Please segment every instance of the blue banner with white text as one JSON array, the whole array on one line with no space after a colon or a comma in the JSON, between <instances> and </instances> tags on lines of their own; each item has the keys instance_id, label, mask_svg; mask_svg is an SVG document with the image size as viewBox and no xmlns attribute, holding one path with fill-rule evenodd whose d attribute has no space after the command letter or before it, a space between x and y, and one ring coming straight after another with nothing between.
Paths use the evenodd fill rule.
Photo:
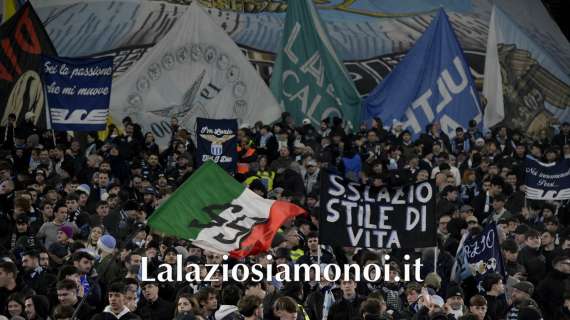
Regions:
<instances>
[{"instance_id":1,"label":"blue banner with white text","mask_svg":"<svg viewBox=\"0 0 570 320\"><path fill-rule=\"evenodd\" d=\"M237 150L237 138L238 124L236 119L213 119L197 118L196 136L197 138L197 167L209 160L213 161L230 173L235 172L238 157ZM247 157L248 150L245 149L249 146L242 146L240 151L244 152L244 156Z\"/></svg>"},{"instance_id":2,"label":"blue banner with white text","mask_svg":"<svg viewBox=\"0 0 570 320\"><path fill-rule=\"evenodd\" d=\"M543 163L528 155L525 161L525 172L526 198L536 200L566 200L570 199L570 160L566 159L551 163Z\"/></svg>"},{"instance_id":3,"label":"blue banner with white text","mask_svg":"<svg viewBox=\"0 0 570 320\"><path fill-rule=\"evenodd\" d=\"M60 58L43 56L42 76L46 93L49 113L49 123L54 131L97 131L105 129L109 112L109 107L113 70L113 57L107 57L94 59L74 58Z\"/></svg>"},{"instance_id":4,"label":"blue banner with white text","mask_svg":"<svg viewBox=\"0 0 570 320\"><path fill-rule=\"evenodd\" d=\"M487 225L481 233L476 235L472 234L467 235L457 253L452 280L459 282L471 276L475 278L478 285L487 273L498 273L504 277L506 275L504 267L496 224L492 223Z\"/></svg>"},{"instance_id":5,"label":"blue banner with white text","mask_svg":"<svg viewBox=\"0 0 570 320\"><path fill-rule=\"evenodd\" d=\"M479 98L469 67L445 12L441 8L430 26L398 65L370 94L363 104L363 119L380 118L388 125L402 124L405 129L409 130L414 138L418 137L428 124L439 121L443 132L451 137L455 136L455 131L457 127L467 128L470 120L474 119L479 123L482 118Z\"/></svg>"}]
</instances>

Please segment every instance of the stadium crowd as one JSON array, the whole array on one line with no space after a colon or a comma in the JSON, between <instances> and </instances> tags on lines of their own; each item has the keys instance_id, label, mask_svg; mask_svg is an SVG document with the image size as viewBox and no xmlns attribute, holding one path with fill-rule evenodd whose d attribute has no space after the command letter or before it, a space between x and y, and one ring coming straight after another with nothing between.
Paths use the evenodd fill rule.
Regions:
<instances>
[{"instance_id":1,"label":"stadium crowd","mask_svg":"<svg viewBox=\"0 0 570 320\"><path fill-rule=\"evenodd\" d=\"M276 124L243 125L238 132L238 163L235 178L266 198L291 201L305 208L307 213L285 224L273 242L271 261L264 254L244 259L246 263L300 264L329 263L384 264L384 253L391 254L389 280L330 283L324 278L306 282L252 281L170 282L140 281L141 258L149 257L151 275L159 263L169 263L176 269L176 257L181 254L187 264L237 263L201 249L185 239L178 239L155 233L145 223L156 207L195 171L196 148L189 131L180 127L176 118L171 119L172 138L167 150L159 149L152 132L145 132L129 118L123 119L121 128L110 126L102 141L100 134L73 134L41 130L30 121L17 125L14 114L0 131L0 310L0 319L151 319L156 320L187 319L221 320L240 319L340 320L357 319L480 319L570 319L570 237L568 204L525 200L524 185L524 159L528 153L547 163L570 158L570 125L565 122L555 134L545 131L534 138L502 127L483 135L474 122L467 128L457 128L455 138L448 137L437 122L429 125L417 139L399 125L386 126L378 119L349 133L340 119L323 120L317 128L307 118L297 125L286 112ZM374 186L395 185L433 179L438 189L437 216L438 249L374 250L319 245L319 180L322 170L338 171L349 179ZM484 225L495 221L501 230L501 248L508 277L488 271L479 287L472 276L458 283L450 280L457 249L464 233L481 233ZM422 259L421 282L398 281L405 253Z\"/></svg>"}]
</instances>

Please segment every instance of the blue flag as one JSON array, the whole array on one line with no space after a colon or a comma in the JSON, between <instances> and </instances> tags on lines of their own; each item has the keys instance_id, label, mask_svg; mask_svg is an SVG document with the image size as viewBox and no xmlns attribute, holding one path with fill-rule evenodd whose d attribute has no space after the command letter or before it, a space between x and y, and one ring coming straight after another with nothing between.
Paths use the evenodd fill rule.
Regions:
<instances>
[{"instance_id":1,"label":"blue flag","mask_svg":"<svg viewBox=\"0 0 570 320\"><path fill-rule=\"evenodd\" d=\"M480 104L476 89L462 50L460 46L444 11L441 8L429 27L405 57L387 77L372 91L363 104L363 119L368 120L374 117L379 117L386 123L399 122L417 138L427 124L437 121L441 123L442 130L451 137L455 136L455 128L460 127L467 128L469 120L474 119L479 123L482 117Z\"/></svg>"},{"instance_id":2,"label":"blue flag","mask_svg":"<svg viewBox=\"0 0 570 320\"><path fill-rule=\"evenodd\" d=\"M563 159L555 163L543 163L528 155L525 160L525 172L526 198L536 200L566 200L570 199L570 159Z\"/></svg>"},{"instance_id":3,"label":"blue flag","mask_svg":"<svg viewBox=\"0 0 570 320\"><path fill-rule=\"evenodd\" d=\"M237 139L238 123L236 119L213 119L197 118L197 127L196 131L197 141L197 167L209 160L213 161L230 173L235 171L238 156L237 153Z\"/></svg>"},{"instance_id":4,"label":"blue flag","mask_svg":"<svg viewBox=\"0 0 570 320\"><path fill-rule=\"evenodd\" d=\"M483 232L477 235L468 234L463 240L462 244L458 250L451 280L459 282L471 276L474 276L478 285L487 273L498 273L504 277L506 276L502 255L500 247L499 238L496 225L492 222L484 228Z\"/></svg>"},{"instance_id":5,"label":"blue flag","mask_svg":"<svg viewBox=\"0 0 570 320\"><path fill-rule=\"evenodd\" d=\"M51 128L57 131L97 131L105 129L109 112L109 107L113 69L113 58L107 57L94 59L74 58L60 58L44 56L42 74L48 103L49 117Z\"/></svg>"}]
</instances>

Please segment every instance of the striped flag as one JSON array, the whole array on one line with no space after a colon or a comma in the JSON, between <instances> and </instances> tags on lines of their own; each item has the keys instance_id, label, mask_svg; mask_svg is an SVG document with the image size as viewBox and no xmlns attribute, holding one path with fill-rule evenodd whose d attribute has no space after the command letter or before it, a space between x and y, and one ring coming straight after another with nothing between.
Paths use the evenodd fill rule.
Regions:
<instances>
[{"instance_id":1,"label":"striped flag","mask_svg":"<svg viewBox=\"0 0 570 320\"><path fill-rule=\"evenodd\" d=\"M191 239L193 244L204 249L223 254L229 254L234 257L239 258L264 252L268 250L275 235L284 222L304 212L302 208L288 202L264 199L232 178L220 167L211 160L204 164L164 203L149 218L148 224L153 228L164 233L186 239Z\"/></svg>"}]
</instances>

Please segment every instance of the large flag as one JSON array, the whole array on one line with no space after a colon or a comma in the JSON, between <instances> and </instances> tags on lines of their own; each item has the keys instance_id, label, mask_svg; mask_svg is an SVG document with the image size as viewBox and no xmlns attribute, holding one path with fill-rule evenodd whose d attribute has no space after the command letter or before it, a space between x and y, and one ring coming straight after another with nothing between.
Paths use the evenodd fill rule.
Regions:
<instances>
[{"instance_id":1,"label":"large flag","mask_svg":"<svg viewBox=\"0 0 570 320\"><path fill-rule=\"evenodd\" d=\"M0 48L0 109L1 119L0 126L6 126L9 114L15 113L18 123L22 121L26 113L31 112L33 116L32 120L36 125L45 126L45 116L44 109L45 97L40 75L42 62L42 54L56 55L55 49L29 1L14 15L6 22L0 26L0 40L2 44Z\"/></svg>"},{"instance_id":2,"label":"large flag","mask_svg":"<svg viewBox=\"0 0 570 320\"><path fill-rule=\"evenodd\" d=\"M195 131L196 118L227 119L235 118L242 124L247 123L251 125L258 121L269 123L279 118L281 109L269 89L237 46L221 28L211 21L210 17L203 11L197 1L194 1L165 37L150 50L134 65L113 83L111 102L111 113L115 121L121 121L126 115L142 125L144 131L153 131L158 144L163 147L167 146L171 137L170 118L177 117L181 125L191 132Z\"/></svg>"},{"instance_id":3,"label":"large flag","mask_svg":"<svg viewBox=\"0 0 570 320\"><path fill-rule=\"evenodd\" d=\"M562 159L555 163L544 163L539 161L531 156L527 156L525 160L525 182L526 198L536 200L566 200L570 199L570 159Z\"/></svg>"},{"instance_id":4,"label":"large flag","mask_svg":"<svg viewBox=\"0 0 570 320\"><path fill-rule=\"evenodd\" d=\"M523 30L502 10L494 5L491 17L485 64L485 72L483 93L488 100L484 120L485 127L490 128L498 124L503 124L511 128L519 129L529 134L535 134L544 129L548 130L551 125L564 121L570 121L570 78L567 67L560 60L555 58L546 48L550 48L548 41L537 42ZM560 47L569 45L568 41L560 43Z\"/></svg>"},{"instance_id":5,"label":"large flag","mask_svg":"<svg viewBox=\"0 0 570 320\"><path fill-rule=\"evenodd\" d=\"M229 253L235 257L242 257L267 251L270 247L274 236L283 223L289 219L303 213L304 209L288 202L264 199L238 182L212 161L208 161L201 166L177 191L150 216L148 222L151 227L167 234L190 240L195 245L208 250L223 254Z\"/></svg>"},{"instance_id":6,"label":"large flag","mask_svg":"<svg viewBox=\"0 0 570 320\"><path fill-rule=\"evenodd\" d=\"M327 31L318 14L311 0L297 0L288 2L286 19L278 55L274 67L271 79L271 88L277 99L294 118L297 124L301 123L304 118L310 119L313 124L319 124L322 119L337 116L347 121L350 127L357 128L360 123L360 97L342 62L338 57L328 37Z\"/></svg>"},{"instance_id":7,"label":"large flag","mask_svg":"<svg viewBox=\"0 0 570 320\"><path fill-rule=\"evenodd\" d=\"M363 118L368 119L379 116L385 123L391 123L395 120L401 122L416 138L424 130L426 125L435 121L439 121L444 132L450 136L455 136L455 128L460 127L466 128L471 118L480 123L482 116L479 99L470 71L461 48L444 10L440 9L428 28L405 57L379 86L372 91L363 104Z\"/></svg>"},{"instance_id":8,"label":"large flag","mask_svg":"<svg viewBox=\"0 0 570 320\"><path fill-rule=\"evenodd\" d=\"M384 187L376 190L367 185L358 184L332 173L322 173L321 186L320 239L321 243L333 245L366 248L409 248L432 247L437 244L437 233L435 204L436 200L434 183L424 182L403 187Z\"/></svg>"},{"instance_id":9,"label":"large flag","mask_svg":"<svg viewBox=\"0 0 570 320\"><path fill-rule=\"evenodd\" d=\"M1 9L2 9L1 13L0 22L5 22L16 13L21 6L24 1L25 0L3 0L3 3Z\"/></svg>"},{"instance_id":10,"label":"large flag","mask_svg":"<svg viewBox=\"0 0 570 320\"><path fill-rule=\"evenodd\" d=\"M49 112L49 123L51 128L57 131L96 131L104 129L107 123L113 71L113 57L107 57L94 59L84 58L60 58L44 56L42 77L45 85Z\"/></svg>"},{"instance_id":11,"label":"large flag","mask_svg":"<svg viewBox=\"0 0 570 320\"><path fill-rule=\"evenodd\" d=\"M486 226L480 234L475 234L467 233L462 239L456 255L455 263L452 270L451 280L459 283L464 279L474 276L478 286L487 273L497 272L503 276L506 276L499 240L499 236L497 230L497 226L493 223Z\"/></svg>"}]
</instances>

